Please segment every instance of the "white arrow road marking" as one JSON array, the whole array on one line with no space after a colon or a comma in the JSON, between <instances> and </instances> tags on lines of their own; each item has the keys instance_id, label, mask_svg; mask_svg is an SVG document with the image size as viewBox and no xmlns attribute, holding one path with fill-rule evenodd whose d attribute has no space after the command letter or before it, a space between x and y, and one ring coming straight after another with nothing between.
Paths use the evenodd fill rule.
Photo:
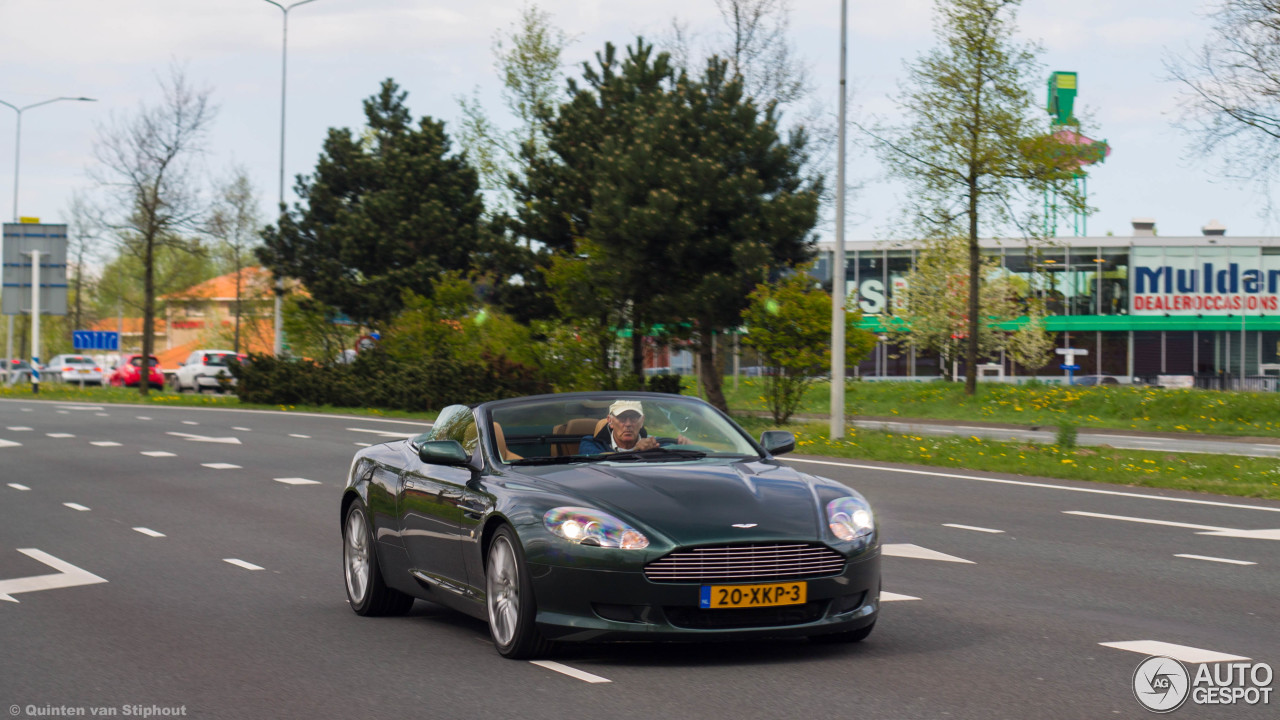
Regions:
<instances>
[{"instance_id":1,"label":"white arrow road marking","mask_svg":"<svg viewBox=\"0 0 1280 720\"><path fill-rule=\"evenodd\" d=\"M1196 530L1199 535L1236 538L1280 540L1280 529L1241 530L1237 529L1143 518L1095 513L1080 511L1062 511L1066 514L1088 517L1125 521Z\"/></svg>"},{"instance_id":2,"label":"white arrow road marking","mask_svg":"<svg viewBox=\"0 0 1280 720\"><path fill-rule=\"evenodd\" d=\"M17 442L1 439L0 439L0 448L7 447L18 447L22 444Z\"/></svg>"},{"instance_id":3,"label":"white arrow road marking","mask_svg":"<svg viewBox=\"0 0 1280 720\"><path fill-rule=\"evenodd\" d=\"M136 527L132 529L142 534L155 538L167 537L163 534L145 527Z\"/></svg>"},{"instance_id":4,"label":"white arrow road marking","mask_svg":"<svg viewBox=\"0 0 1280 720\"><path fill-rule=\"evenodd\" d=\"M204 442L230 444L240 445L241 443L237 437L214 437L174 432L167 432L168 435L179 437L195 442Z\"/></svg>"},{"instance_id":5,"label":"white arrow road marking","mask_svg":"<svg viewBox=\"0 0 1280 720\"><path fill-rule=\"evenodd\" d=\"M905 544L882 544L882 554L886 556L932 560L970 564L974 564L972 561L925 548L917 545Z\"/></svg>"},{"instance_id":6,"label":"white arrow road marking","mask_svg":"<svg viewBox=\"0 0 1280 720\"><path fill-rule=\"evenodd\" d=\"M79 511L89 511L90 508L77 503L69 502L67 503L62 503L67 507Z\"/></svg>"},{"instance_id":7,"label":"white arrow road marking","mask_svg":"<svg viewBox=\"0 0 1280 720\"><path fill-rule=\"evenodd\" d=\"M208 468L218 470L241 469L241 466L228 463L203 463L202 466Z\"/></svg>"},{"instance_id":8,"label":"white arrow road marking","mask_svg":"<svg viewBox=\"0 0 1280 720\"><path fill-rule=\"evenodd\" d=\"M321 484L320 482L304 478L294 477L289 478L274 478L274 481L291 485L300 485Z\"/></svg>"},{"instance_id":9,"label":"white arrow road marking","mask_svg":"<svg viewBox=\"0 0 1280 720\"><path fill-rule=\"evenodd\" d=\"M1252 565L1256 565L1256 562L1246 561L1189 554L1176 554L1175 557L1207 561L1245 566Z\"/></svg>"},{"instance_id":10,"label":"white arrow road marking","mask_svg":"<svg viewBox=\"0 0 1280 720\"><path fill-rule=\"evenodd\" d=\"M390 438L404 438L413 437L422 433L420 432L402 432L356 428L349 427L345 430L352 432L368 433Z\"/></svg>"},{"instance_id":11,"label":"white arrow road marking","mask_svg":"<svg viewBox=\"0 0 1280 720\"><path fill-rule=\"evenodd\" d=\"M920 598L912 596L888 592L886 591L881 591L880 596L881 602L904 601L919 600Z\"/></svg>"},{"instance_id":12,"label":"white arrow road marking","mask_svg":"<svg viewBox=\"0 0 1280 720\"><path fill-rule=\"evenodd\" d=\"M538 666L590 683L611 683L609 679L567 666L557 662L540 660L541 661L529 661L534 665Z\"/></svg>"},{"instance_id":13,"label":"white arrow road marking","mask_svg":"<svg viewBox=\"0 0 1280 720\"><path fill-rule=\"evenodd\" d=\"M73 438L76 436L74 434L64 433L46 433L47 437L54 438L62 439L67 438Z\"/></svg>"},{"instance_id":14,"label":"white arrow road marking","mask_svg":"<svg viewBox=\"0 0 1280 720\"><path fill-rule=\"evenodd\" d=\"M99 447L117 447L121 446L121 443L112 441L95 441L90 444Z\"/></svg>"},{"instance_id":15,"label":"white arrow road marking","mask_svg":"<svg viewBox=\"0 0 1280 720\"><path fill-rule=\"evenodd\" d=\"M1003 530L985 528L960 524L944 523L943 526L959 529L988 533L999 534L1004 534Z\"/></svg>"},{"instance_id":16,"label":"white arrow road marking","mask_svg":"<svg viewBox=\"0 0 1280 720\"><path fill-rule=\"evenodd\" d=\"M5 429L16 432L31 431L34 429L26 426L10 426Z\"/></svg>"},{"instance_id":17,"label":"white arrow road marking","mask_svg":"<svg viewBox=\"0 0 1280 720\"><path fill-rule=\"evenodd\" d=\"M242 560L233 558L225 558L224 562L252 571L257 570L262 570L265 568Z\"/></svg>"},{"instance_id":18,"label":"white arrow road marking","mask_svg":"<svg viewBox=\"0 0 1280 720\"><path fill-rule=\"evenodd\" d=\"M18 551L57 570L57 574L52 574L4 580L0 580L0 601L19 602L11 595L16 594L43 590L64 588L109 582L103 578L99 577L37 549L31 548L23 549L19 547Z\"/></svg>"},{"instance_id":19,"label":"white arrow road marking","mask_svg":"<svg viewBox=\"0 0 1280 720\"><path fill-rule=\"evenodd\" d=\"M30 489L29 487L18 483L8 483L8 486L14 489L22 491L29 491Z\"/></svg>"},{"instance_id":20,"label":"white arrow road marking","mask_svg":"<svg viewBox=\"0 0 1280 720\"><path fill-rule=\"evenodd\" d=\"M1166 656L1192 664L1238 661L1246 661L1250 658L1187 646L1152 640L1142 640L1140 641L1110 642L1099 643L1099 645L1137 653L1150 656Z\"/></svg>"},{"instance_id":21,"label":"white arrow road marking","mask_svg":"<svg viewBox=\"0 0 1280 720\"><path fill-rule=\"evenodd\" d=\"M144 451L139 454L146 456L159 458L160 457L174 457L177 455L175 453L163 451Z\"/></svg>"}]
</instances>

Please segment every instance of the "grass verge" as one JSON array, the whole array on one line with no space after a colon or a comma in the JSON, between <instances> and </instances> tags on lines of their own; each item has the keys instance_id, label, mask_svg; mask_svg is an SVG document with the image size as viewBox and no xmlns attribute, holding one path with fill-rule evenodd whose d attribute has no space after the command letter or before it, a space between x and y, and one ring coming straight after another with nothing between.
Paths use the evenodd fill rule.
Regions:
<instances>
[{"instance_id":1,"label":"grass verge","mask_svg":"<svg viewBox=\"0 0 1280 720\"><path fill-rule=\"evenodd\" d=\"M846 439L830 441L825 423L794 423L777 428L767 419L738 416L737 420L756 437L766 429L785 429L797 435L797 453L1064 479L1094 481L1137 487L1171 489L1280 500L1280 464L1272 458L1157 452L1099 447L1063 449L1055 445L991 441L975 437L934 437L850 429Z\"/></svg>"},{"instance_id":2,"label":"grass verge","mask_svg":"<svg viewBox=\"0 0 1280 720\"><path fill-rule=\"evenodd\" d=\"M1187 432L1239 436L1280 437L1280 393L1256 393L1166 389L1138 386L1086 387L981 383L975 396L965 395L963 383L935 382L849 382L846 391L846 411L853 415L1010 423L1022 425L1060 425L1066 421L1081 428L1110 428L1145 431ZM765 380L740 378L737 390L733 388L732 378L727 378L724 386L728 404L734 411L768 411L763 392ZM800 407L800 412L829 415L829 383L822 382L810 387Z\"/></svg>"}]
</instances>

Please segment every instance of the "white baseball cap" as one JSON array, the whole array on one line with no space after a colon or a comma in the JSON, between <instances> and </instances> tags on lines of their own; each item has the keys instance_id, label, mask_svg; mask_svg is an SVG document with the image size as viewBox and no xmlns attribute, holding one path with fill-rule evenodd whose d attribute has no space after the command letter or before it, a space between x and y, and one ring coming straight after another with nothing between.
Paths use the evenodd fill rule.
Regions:
<instances>
[{"instance_id":1,"label":"white baseball cap","mask_svg":"<svg viewBox=\"0 0 1280 720\"><path fill-rule=\"evenodd\" d=\"M641 401L637 400L617 400L610 405L609 410L609 414L616 417L627 411L634 411L643 417L644 413L642 407Z\"/></svg>"}]
</instances>

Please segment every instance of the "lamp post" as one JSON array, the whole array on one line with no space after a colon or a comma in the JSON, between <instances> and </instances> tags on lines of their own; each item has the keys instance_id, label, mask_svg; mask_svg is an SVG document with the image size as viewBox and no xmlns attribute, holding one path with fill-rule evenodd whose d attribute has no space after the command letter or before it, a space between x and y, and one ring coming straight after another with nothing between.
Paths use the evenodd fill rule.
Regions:
<instances>
[{"instance_id":1,"label":"lamp post","mask_svg":"<svg viewBox=\"0 0 1280 720\"><path fill-rule=\"evenodd\" d=\"M846 86L846 63L847 0L841 0L841 18L839 90L836 221L836 234L832 257L832 325L830 391L830 414L829 435L832 440L840 438L844 435L845 386L845 304L846 300L845 277L845 244L844 239Z\"/></svg>"},{"instance_id":2,"label":"lamp post","mask_svg":"<svg viewBox=\"0 0 1280 720\"><path fill-rule=\"evenodd\" d=\"M20 107L0 99L0 104L14 110L17 115L15 141L12 221L17 224L20 218L18 209L21 129L22 113L27 110L61 101L96 102L96 99L83 97L58 97ZM13 354L14 315L8 315L7 320L6 349L5 361L7 363ZM0 255L2 255L3 239L0 237Z\"/></svg>"},{"instance_id":3,"label":"lamp post","mask_svg":"<svg viewBox=\"0 0 1280 720\"><path fill-rule=\"evenodd\" d=\"M284 181L286 110L287 67L287 40L288 14L293 8L313 2L315 0L301 0L286 6L274 0L263 0L282 10L282 58L281 91L280 150L279 170L278 203L281 221L285 217L286 209L284 194ZM284 290L282 277L277 276L275 287L273 356L281 357L283 350L282 299Z\"/></svg>"}]
</instances>

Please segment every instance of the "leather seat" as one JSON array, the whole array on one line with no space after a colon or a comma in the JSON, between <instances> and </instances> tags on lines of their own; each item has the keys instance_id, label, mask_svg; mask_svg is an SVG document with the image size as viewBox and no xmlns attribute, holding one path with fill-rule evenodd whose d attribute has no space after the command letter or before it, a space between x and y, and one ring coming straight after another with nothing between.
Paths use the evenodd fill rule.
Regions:
<instances>
[{"instance_id":1,"label":"leather seat","mask_svg":"<svg viewBox=\"0 0 1280 720\"><path fill-rule=\"evenodd\" d=\"M556 435L568 435L580 438L584 436L597 434L604 419L598 421L593 418L575 418L554 427L552 432ZM553 456L573 455L578 453L580 444L577 440L572 442L559 442L553 443L551 451Z\"/></svg>"},{"instance_id":2,"label":"leather seat","mask_svg":"<svg viewBox=\"0 0 1280 720\"><path fill-rule=\"evenodd\" d=\"M492 425L494 434L494 438L501 457L505 461L523 459L523 456L516 454L509 450L506 441L504 431L499 423L493 421Z\"/></svg>"}]
</instances>

